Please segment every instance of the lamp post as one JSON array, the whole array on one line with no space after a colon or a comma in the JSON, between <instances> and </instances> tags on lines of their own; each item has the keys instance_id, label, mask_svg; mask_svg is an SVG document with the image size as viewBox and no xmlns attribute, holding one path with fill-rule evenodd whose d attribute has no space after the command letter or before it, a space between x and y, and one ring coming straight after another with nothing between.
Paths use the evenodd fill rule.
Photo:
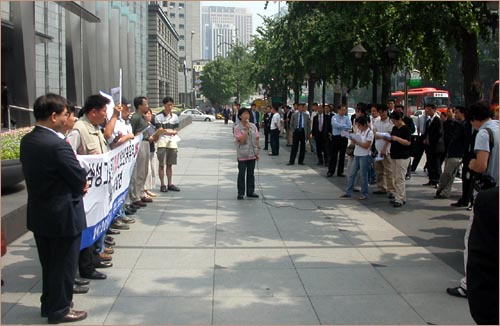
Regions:
<instances>
[{"instance_id":1,"label":"lamp post","mask_svg":"<svg viewBox=\"0 0 500 326\"><path fill-rule=\"evenodd\" d=\"M357 43L349 52L353 54L355 61L355 70L353 76L353 88L356 87L357 83L357 78L358 66L357 62L363 58L363 57L367 52L367 50L363 47L361 43ZM348 105L348 94L346 91L346 103L344 104Z\"/></svg>"},{"instance_id":2,"label":"lamp post","mask_svg":"<svg viewBox=\"0 0 500 326\"><path fill-rule=\"evenodd\" d=\"M194 88L194 79L195 73L194 75L193 56L193 37L195 33L195 31L191 31L191 43L190 52L191 70L191 78L192 78L191 82L193 97L190 96L191 108L194 108L196 99L195 97Z\"/></svg>"}]
</instances>

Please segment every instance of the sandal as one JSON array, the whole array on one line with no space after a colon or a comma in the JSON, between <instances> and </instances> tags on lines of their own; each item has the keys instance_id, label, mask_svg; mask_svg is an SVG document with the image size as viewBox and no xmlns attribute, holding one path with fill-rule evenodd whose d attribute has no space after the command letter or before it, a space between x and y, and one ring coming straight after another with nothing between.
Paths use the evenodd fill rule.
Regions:
<instances>
[{"instance_id":1,"label":"sandal","mask_svg":"<svg viewBox=\"0 0 500 326\"><path fill-rule=\"evenodd\" d=\"M364 200L368 198L367 196L362 195L357 199L362 200Z\"/></svg>"},{"instance_id":2,"label":"sandal","mask_svg":"<svg viewBox=\"0 0 500 326\"><path fill-rule=\"evenodd\" d=\"M160 188L160 191L163 192L168 192L167 186L166 185L162 185Z\"/></svg>"},{"instance_id":3,"label":"sandal","mask_svg":"<svg viewBox=\"0 0 500 326\"><path fill-rule=\"evenodd\" d=\"M144 193L150 197L157 197L157 195L148 190L143 191L146 192Z\"/></svg>"}]
</instances>

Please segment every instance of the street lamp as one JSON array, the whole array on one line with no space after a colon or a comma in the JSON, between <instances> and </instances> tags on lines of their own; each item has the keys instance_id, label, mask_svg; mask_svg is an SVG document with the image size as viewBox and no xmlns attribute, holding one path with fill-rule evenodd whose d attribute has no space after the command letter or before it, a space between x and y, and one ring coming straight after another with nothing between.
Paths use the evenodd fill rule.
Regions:
<instances>
[{"instance_id":1,"label":"street lamp","mask_svg":"<svg viewBox=\"0 0 500 326\"><path fill-rule=\"evenodd\" d=\"M357 61L361 60L364 55L368 52L362 45L361 43L357 43L350 51L354 56L355 60ZM353 86L354 88L357 84L357 78L358 64L356 63L355 71L353 75ZM348 90L346 93L346 106L348 103Z\"/></svg>"}]
</instances>

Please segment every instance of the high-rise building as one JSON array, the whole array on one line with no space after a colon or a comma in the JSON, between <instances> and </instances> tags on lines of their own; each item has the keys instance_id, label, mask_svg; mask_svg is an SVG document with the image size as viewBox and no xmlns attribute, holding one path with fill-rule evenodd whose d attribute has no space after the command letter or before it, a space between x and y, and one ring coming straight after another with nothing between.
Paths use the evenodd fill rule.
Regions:
<instances>
[{"instance_id":1,"label":"high-rise building","mask_svg":"<svg viewBox=\"0 0 500 326\"><path fill-rule=\"evenodd\" d=\"M150 2L148 9L148 81L147 86L149 105L154 108L163 106L162 99L166 96L172 97L176 103L179 101L178 78L178 68L179 64L178 49L179 36L166 16L165 12L161 8L156 2Z\"/></svg>"},{"instance_id":2,"label":"high-rise building","mask_svg":"<svg viewBox=\"0 0 500 326\"><path fill-rule=\"evenodd\" d=\"M244 45L248 45L251 39L252 27L252 15L247 8L243 8L212 6L202 7L202 33L203 59L212 60L219 55L225 56L229 52L231 45L238 43Z\"/></svg>"},{"instance_id":3,"label":"high-rise building","mask_svg":"<svg viewBox=\"0 0 500 326\"><path fill-rule=\"evenodd\" d=\"M201 38L200 19L201 9L199 1L158 1L162 8L166 13L166 15L179 36L178 49L179 62L178 85L180 98L180 102L187 104L189 106L194 106L194 92L193 67L193 62L201 59Z\"/></svg>"}]
</instances>

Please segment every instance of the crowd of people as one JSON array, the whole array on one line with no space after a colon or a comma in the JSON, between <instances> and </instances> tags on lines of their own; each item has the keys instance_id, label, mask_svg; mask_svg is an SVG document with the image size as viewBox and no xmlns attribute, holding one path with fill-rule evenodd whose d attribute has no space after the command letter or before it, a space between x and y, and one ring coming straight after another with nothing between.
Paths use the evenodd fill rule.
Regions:
<instances>
[{"instance_id":1,"label":"crowd of people","mask_svg":"<svg viewBox=\"0 0 500 326\"><path fill-rule=\"evenodd\" d=\"M244 113L241 122L235 121L235 136L239 147L248 146L251 138L251 148L259 153L259 134L248 120L249 115L264 128L266 151L270 140L272 150L269 155L279 155L279 132L271 133L275 129L281 130L288 146L292 147L287 165L294 165L298 153L298 165L304 165L306 142L310 141L310 151L316 153L318 166L328 166L326 177L344 177L345 158L347 154L347 188L342 198L352 198L354 190L360 192L359 200L366 200L369 195L369 184L377 185L373 195L386 195L395 209L406 204L405 183L417 168L424 153L426 157L425 168L429 181L421 186L435 188L435 199L449 199L453 183L458 175L462 179L461 196L458 201L450 203L451 207L467 207L471 212L465 235L464 266L466 273L457 287L447 289L447 294L468 299L472 317L478 324L498 324L499 303L498 294L498 270L499 266L498 245L498 172L499 168L498 137L499 128L498 113L493 111L488 102L480 101L467 108L461 106L438 109L432 102L424 105L424 114L418 117L416 127L413 119L404 115L404 107L391 100L386 104L357 104L354 115L348 117L345 104L333 109L332 105L321 106L316 103L307 111L305 103L295 103L293 109L287 106L277 107L269 106L260 114L257 108L239 110ZM245 159L253 160L247 179L247 197L253 197L254 183L253 168L258 155L247 155ZM238 199L243 199L244 181L244 170L240 169L238 180ZM278 135L278 145L273 139L273 135ZM242 161L239 150L238 157L240 167Z\"/></svg>"},{"instance_id":2,"label":"crowd of people","mask_svg":"<svg viewBox=\"0 0 500 326\"><path fill-rule=\"evenodd\" d=\"M101 95L88 96L77 118L75 106L59 95L48 94L38 98L34 104L35 128L21 140L21 160L28 193L27 227L34 233L42 269L43 287L41 298L41 315L48 318L49 323L73 322L85 319L88 313L73 309L72 295L88 293L90 280L102 280L108 277L98 270L113 267L112 258L115 242L114 236L125 230L129 230L135 219L131 217L139 209L147 206L156 196L152 189L156 183L154 167L158 166L157 176L160 182L159 192L181 191L173 182L173 165L177 164L179 118L172 111L174 101L170 96L163 99L164 110L155 116L149 107L147 98L142 96L134 98L132 107L124 97L114 106L112 114L108 119L109 99ZM89 189L88 172L77 159L76 155L88 155L103 154L141 135L142 137L131 175L126 200L118 210L107 230L92 245L80 250L83 230L88 227L83 202L83 198Z\"/></svg>"}]
</instances>

